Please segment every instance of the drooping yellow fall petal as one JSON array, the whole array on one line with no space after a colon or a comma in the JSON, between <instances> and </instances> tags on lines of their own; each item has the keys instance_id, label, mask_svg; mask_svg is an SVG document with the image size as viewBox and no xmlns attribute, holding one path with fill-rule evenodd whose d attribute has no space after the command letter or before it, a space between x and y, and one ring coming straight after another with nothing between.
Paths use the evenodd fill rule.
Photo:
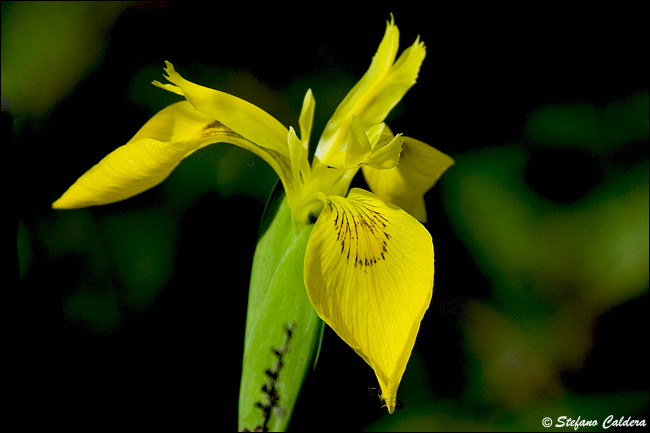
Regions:
<instances>
[{"instance_id":1,"label":"drooping yellow fall petal","mask_svg":"<svg viewBox=\"0 0 650 433\"><path fill-rule=\"evenodd\" d=\"M184 79L174 68L170 62L166 61L167 78L172 84L162 84L157 81L153 81L154 85L186 97L195 109L206 115L218 120L244 138L258 145L279 152L288 158L289 154L287 142L288 129L266 111L244 100L227 93L201 86Z\"/></svg>"},{"instance_id":2,"label":"drooping yellow fall petal","mask_svg":"<svg viewBox=\"0 0 650 433\"><path fill-rule=\"evenodd\" d=\"M401 209L364 190L354 188L347 197L330 196L312 231L305 257L305 283L308 295L315 309L321 318L374 369L390 413L394 410L397 389L409 359L423 316L431 301L434 275L434 252L431 236L421 224Z\"/></svg>"},{"instance_id":3,"label":"drooping yellow fall petal","mask_svg":"<svg viewBox=\"0 0 650 433\"><path fill-rule=\"evenodd\" d=\"M58 209L69 209L113 203L136 195L161 183L182 160L198 149L213 143L222 142L234 144L247 149L260 156L274 168L289 190L292 180L288 159L281 154L270 149L262 148L245 139L216 120L194 109L188 101L182 101L171 105L160 111L141 128L131 140L108 155L79 178L51 207Z\"/></svg>"},{"instance_id":4,"label":"drooping yellow fall petal","mask_svg":"<svg viewBox=\"0 0 650 433\"><path fill-rule=\"evenodd\" d=\"M181 160L199 148L214 142L214 139L200 137L197 133L206 125L214 120L198 112L185 100L167 107L159 112L146 123L131 140L108 155L79 178L51 207L58 209L70 209L116 202L136 195L162 182L178 164Z\"/></svg>"},{"instance_id":5,"label":"drooping yellow fall petal","mask_svg":"<svg viewBox=\"0 0 650 433\"><path fill-rule=\"evenodd\" d=\"M399 163L396 167L384 170L379 170L367 165L362 165L362 171L371 190L380 197L400 207L422 222L426 222L426 212L424 195L435 183L446 170L454 164L453 159L431 146L421 141L408 137L403 137L402 150L399 159Z\"/></svg>"}]
</instances>

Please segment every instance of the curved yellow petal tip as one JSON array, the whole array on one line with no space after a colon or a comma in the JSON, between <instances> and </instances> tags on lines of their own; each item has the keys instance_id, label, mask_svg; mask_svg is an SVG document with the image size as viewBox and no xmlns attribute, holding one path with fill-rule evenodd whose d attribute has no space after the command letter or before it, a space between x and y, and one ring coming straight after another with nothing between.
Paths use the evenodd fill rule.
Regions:
<instances>
[{"instance_id":1,"label":"curved yellow petal tip","mask_svg":"<svg viewBox=\"0 0 650 433\"><path fill-rule=\"evenodd\" d=\"M177 94L181 96L185 96L183 90L179 87L179 83L177 81L184 80L175 70L173 66L169 61L165 61L166 66L164 69L168 75L165 75L165 78L173 84L164 84L154 79L151 83L155 86L169 91Z\"/></svg>"},{"instance_id":2,"label":"curved yellow petal tip","mask_svg":"<svg viewBox=\"0 0 650 433\"><path fill-rule=\"evenodd\" d=\"M414 344L421 321L430 303L433 289L434 263L434 251L430 234L416 219L398 207L382 200L377 196L362 189L352 189L347 198L330 196L311 233L305 257L305 282L308 295L319 316L374 369L390 413L395 409L396 393Z\"/></svg>"}]
</instances>

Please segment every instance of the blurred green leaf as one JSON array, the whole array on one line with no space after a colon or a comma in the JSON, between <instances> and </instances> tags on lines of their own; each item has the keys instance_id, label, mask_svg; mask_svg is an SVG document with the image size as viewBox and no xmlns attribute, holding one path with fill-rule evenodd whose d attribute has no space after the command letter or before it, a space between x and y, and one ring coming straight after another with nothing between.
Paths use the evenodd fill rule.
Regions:
<instances>
[{"instance_id":1,"label":"blurred green leaf","mask_svg":"<svg viewBox=\"0 0 650 433\"><path fill-rule=\"evenodd\" d=\"M550 105L534 110L529 114L525 131L526 139L551 147L590 149L596 151L607 151L636 140L648 140L648 92L639 92L627 98L610 102L601 106L589 103L556 104Z\"/></svg>"},{"instance_id":2,"label":"blurred green leaf","mask_svg":"<svg viewBox=\"0 0 650 433\"><path fill-rule=\"evenodd\" d=\"M89 71L102 55L106 31L124 8L134 2L97 2L80 1L76 2L3 2L1 46L1 71L2 95L8 97L11 101L12 112L41 115L51 108L78 83L81 78Z\"/></svg>"},{"instance_id":3,"label":"blurred green leaf","mask_svg":"<svg viewBox=\"0 0 650 433\"><path fill-rule=\"evenodd\" d=\"M122 301L129 307L137 311L142 311L151 307L155 299L164 288L166 283L172 278L174 267L175 224L177 224L176 216L161 212L153 207L143 210L137 210L125 211L117 215L107 217L101 227L105 234L108 255L112 263L122 279L123 287Z\"/></svg>"},{"instance_id":4,"label":"blurred green leaf","mask_svg":"<svg viewBox=\"0 0 650 433\"><path fill-rule=\"evenodd\" d=\"M62 312L68 321L84 327L96 334L102 334L107 333L116 329L120 322L121 314L117 298L114 293L96 293L92 287L84 287L79 291L66 299L62 308Z\"/></svg>"}]
</instances>

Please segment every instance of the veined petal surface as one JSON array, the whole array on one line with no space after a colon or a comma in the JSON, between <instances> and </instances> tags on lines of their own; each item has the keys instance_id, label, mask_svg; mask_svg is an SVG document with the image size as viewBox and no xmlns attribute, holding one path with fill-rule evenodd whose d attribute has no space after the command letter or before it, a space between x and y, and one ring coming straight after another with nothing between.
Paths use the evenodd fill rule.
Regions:
<instances>
[{"instance_id":1,"label":"veined petal surface","mask_svg":"<svg viewBox=\"0 0 650 433\"><path fill-rule=\"evenodd\" d=\"M408 137L403 137L402 150L399 159L399 163L396 167L384 170L380 170L366 165L362 165L362 172L371 190L380 197L400 207L422 222L426 222L426 211L424 195L435 183L446 170L454 164L453 159L431 146L421 141Z\"/></svg>"},{"instance_id":2,"label":"veined petal surface","mask_svg":"<svg viewBox=\"0 0 650 433\"><path fill-rule=\"evenodd\" d=\"M420 223L401 209L364 190L354 188L347 197L330 196L312 231L305 257L305 284L310 301L321 318L374 369L390 412L394 410L397 389L409 359L422 318L431 301L434 275L434 252L430 234Z\"/></svg>"},{"instance_id":3,"label":"veined petal surface","mask_svg":"<svg viewBox=\"0 0 650 433\"><path fill-rule=\"evenodd\" d=\"M167 78L172 84L163 84L154 80L154 85L186 97L195 109L208 116L215 118L232 130L246 139L260 146L271 149L288 157L289 153L287 142L288 129L266 111L244 100L224 92L219 91L195 84L185 79L176 71L171 63L166 61Z\"/></svg>"}]
</instances>

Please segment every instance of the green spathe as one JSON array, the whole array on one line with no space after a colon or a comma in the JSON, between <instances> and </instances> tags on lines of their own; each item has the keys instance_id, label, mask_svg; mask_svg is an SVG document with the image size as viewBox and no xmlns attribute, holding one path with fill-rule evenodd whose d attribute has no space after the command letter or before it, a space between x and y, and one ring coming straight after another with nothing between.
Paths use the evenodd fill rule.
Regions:
<instances>
[{"instance_id":1,"label":"green spathe","mask_svg":"<svg viewBox=\"0 0 650 433\"><path fill-rule=\"evenodd\" d=\"M282 358L282 365L275 380L279 397L278 408L271 411L267 426L270 432L286 430L302 384L320 344L323 324L309 301L304 284L303 267L305 252L313 225L299 225L294 222L286 197L282 194L271 198L267 207L253 261L246 324L243 367L238 410L238 430L245 428L251 431L263 423L263 411L256 403L267 404L268 396L262 389L270 380L267 370L276 367L278 357L272 349L281 347L286 340L286 326L293 325L287 351Z\"/></svg>"}]
</instances>

